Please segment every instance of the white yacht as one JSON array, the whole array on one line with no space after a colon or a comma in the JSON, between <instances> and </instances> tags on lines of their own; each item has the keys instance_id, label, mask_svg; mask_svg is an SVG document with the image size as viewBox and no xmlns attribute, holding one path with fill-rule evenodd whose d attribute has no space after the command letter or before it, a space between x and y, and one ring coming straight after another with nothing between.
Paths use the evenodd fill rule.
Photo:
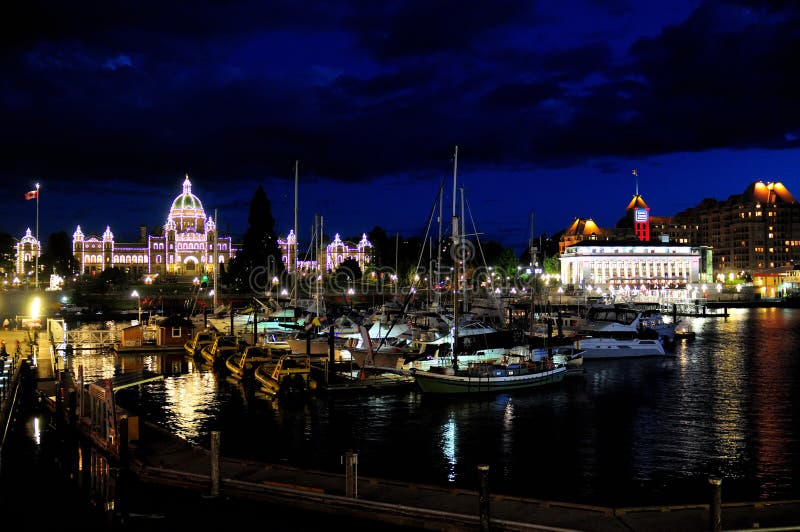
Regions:
<instances>
[{"instance_id":1,"label":"white yacht","mask_svg":"<svg viewBox=\"0 0 800 532\"><path fill-rule=\"evenodd\" d=\"M658 320L654 318L651 311L640 310L624 305L596 305L588 309L586 317L579 327L578 334L580 338L577 344L582 351L584 360L599 359L661 356L665 356L664 339L669 333L658 329ZM674 336L674 325L666 324L671 328Z\"/></svg>"}]
</instances>

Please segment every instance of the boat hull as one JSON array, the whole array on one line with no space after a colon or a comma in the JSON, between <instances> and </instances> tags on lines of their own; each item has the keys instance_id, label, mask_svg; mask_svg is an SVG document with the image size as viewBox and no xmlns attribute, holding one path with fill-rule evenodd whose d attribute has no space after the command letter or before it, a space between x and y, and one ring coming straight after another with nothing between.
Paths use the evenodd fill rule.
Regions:
<instances>
[{"instance_id":1,"label":"boat hull","mask_svg":"<svg viewBox=\"0 0 800 532\"><path fill-rule=\"evenodd\" d=\"M653 357L665 356L666 354L663 344L660 340L617 340L602 338L596 339L584 339L579 343L582 354L584 360Z\"/></svg>"},{"instance_id":2,"label":"boat hull","mask_svg":"<svg viewBox=\"0 0 800 532\"><path fill-rule=\"evenodd\" d=\"M551 370L534 373L524 373L519 375L499 376L483 376L451 375L429 371L414 371L413 374L417 385L424 393L445 394L474 394L513 391L538 387L557 383L562 381L567 372L566 367L558 367Z\"/></svg>"}]
</instances>

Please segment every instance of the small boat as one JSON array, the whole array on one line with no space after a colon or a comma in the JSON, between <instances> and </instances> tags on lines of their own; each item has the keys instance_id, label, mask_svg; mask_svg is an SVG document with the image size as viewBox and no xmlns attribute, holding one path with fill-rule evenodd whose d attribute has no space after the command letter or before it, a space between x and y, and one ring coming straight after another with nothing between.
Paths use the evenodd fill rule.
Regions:
<instances>
[{"instance_id":1,"label":"small boat","mask_svg":"<svg viewBox=\"0 0 800 532\"><path fill-rule=\"evenodd\" d=\"M323 372L323 376L321 389L328 392L355 390L366 390L373 391L402 389L414 385L414 378L409 372L392 366L384 366L376 365L376 356L375 349L367 328L361 324L357 329L362 336L364 347L364 356L360 365L352 359L348 363L342 362L334 362L333 366L326 362L322 368L317 367L313 368ZM387 360L396 360L396 354Z\"/></svg>"},{"instance_id":2,"label":"small boat","mask_svg":"<svg viewBox=\"0 0 800 532\"><path fill-rule=\"evenodd\" d=\"M442 394L473 394L528 389L561 382L568 371L566 365L557 365L550 357L540 362L535 362L522 355L510 353L505 356L507 363L491 363L481 362L471 363L464 369L459 369L455 356L453 365L444 367L431 367L428 371L410 370L422 392Z\"/></svg>"},{"instance_id":3,"label":"small boat","mask_svg":"<svg viewBox=\"0 0 800 532\"><path fill-rule=\"evenodd\" d=\"M195 357L200 355L200 352L204 347L213 343L216 333L211 329L203 329L196 332L191 339L187 341L184 345L187 357Z\"/></svg>"},{"instance_id":4,"label":"small boat","mask_svg":"<svg viewBox=\"0 0 800 532\"><path fill-rule=\"evenodd\" d=\"M199 355L201 360L207 364L214 366L221 366L229 356L243 351L246 345L239 337L232 335L222 334L216 336L212 343L202 348Z\"/></svg>"},{"instance_id":5,"label":"small boat","mask_svg":"<svg viewBox=\"0 0 800 532\"><path fill-rule=\"evenodd\" d=\"M333 374L328 376L328 380L319 386L321 391L328 392L359 391L378 392L403 390L413 387L415 383L414 377L408 372L379 367L358 367L354 365L350 367L342 367L345 365L339 363Z\"/></svg>"},{"instance_id":6,"label":"small boat","mask_svg":"<svg viewBox=\"0 0 800 532\"><path fill-rule=\"evenodd\" d=\"M256 368L261 364L266 362L270 362L274 359L270 353L259 346L247 346L244 351L231 354L225 360L225 367L229 372L231 377L237 380L243 380L253 376Z\"/></svg>"},{"instance_id":7,"label":"small boat","mask_svg":"<svg viewBox=\"0 0 800 532\"><path fill-rule=\"evenodd\" d=\"M562 364L566 366L568 374L582 373L584 372L583 363L583 350L576 347L569 346L571 347L558 347L553 350L552 357L555 364Z\"/></svg>"},{"instance_id":8,"label":"small boat","mask_svg":"<svg viewBox=\"0 0 800 532\"><path fill-rule=\"evenodd\" d=\"M674 333L674 338L677 340L685 339L690 340L695 338L696 334L690 327L688 323L684 321L679 321L676 325Z\"/></svg>"},{"instance_id":9,"label":"small boat","mask_svg":"<svg viewBox=\"0 0 800 532\"><path fill-rule=\"evenodd\" d=\"M286 354L279 357L276 362L266 362L257 366L254 373L254 378L260 385L260 391L269 397L286 396L298 396L316 388L316 382L311 377L311 357L304 354Z\"/></svg>"}]
</instances>

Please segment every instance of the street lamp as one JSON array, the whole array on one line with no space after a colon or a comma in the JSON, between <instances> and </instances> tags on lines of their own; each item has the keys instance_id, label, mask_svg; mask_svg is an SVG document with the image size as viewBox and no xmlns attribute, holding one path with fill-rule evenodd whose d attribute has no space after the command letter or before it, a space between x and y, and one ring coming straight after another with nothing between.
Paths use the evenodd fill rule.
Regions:
<instances>
[{"instance_id":1,"label":"street lamp","mask_svg":"<svg viewBox=\"0 0 800 532\"><path fill-rule=\"evenodd\" d=\"M133 290L131 294L131 297L133 297L137 298L137 311L138 309L137 321L140 325L141 323L141 300L139 296L139 294L137 290Z\"/></svg>"}]
</instances>

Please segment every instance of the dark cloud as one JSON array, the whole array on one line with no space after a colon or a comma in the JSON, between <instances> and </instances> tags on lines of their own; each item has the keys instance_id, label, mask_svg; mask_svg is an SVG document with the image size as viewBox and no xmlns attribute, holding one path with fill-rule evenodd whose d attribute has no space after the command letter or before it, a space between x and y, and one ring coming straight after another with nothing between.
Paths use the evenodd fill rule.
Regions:
<instances>
[{"instance_id":1,"label":"dark cloud","mask_svg":"<svg viewBox=\"0 0 800 532\"><path fill-rule=\"evenodd\" d=\"M476 170L564 168L589 163L610 173L619 170L598 158L628 159L721 148L767 147L775 150L796 147L800 128L799 11L792 3L704 2L663 28L653 21L648 32L619 34L636 30L643 9L653 9L650 21L664 15L653 6L589 1L561 7L523 1L481 2L215 2L25 2L2 22L0 99L2 159L0 173L5 179L43 174L80 183L111 178L147 186L177 182L184 173L244 183L269 177L291 179L293 160L301 160L305 179L365 184L387 176L435 184L447 172L448 156L458 144ZM621 22L603 25L601 17Z\"/></svg>"}]
</instances>

